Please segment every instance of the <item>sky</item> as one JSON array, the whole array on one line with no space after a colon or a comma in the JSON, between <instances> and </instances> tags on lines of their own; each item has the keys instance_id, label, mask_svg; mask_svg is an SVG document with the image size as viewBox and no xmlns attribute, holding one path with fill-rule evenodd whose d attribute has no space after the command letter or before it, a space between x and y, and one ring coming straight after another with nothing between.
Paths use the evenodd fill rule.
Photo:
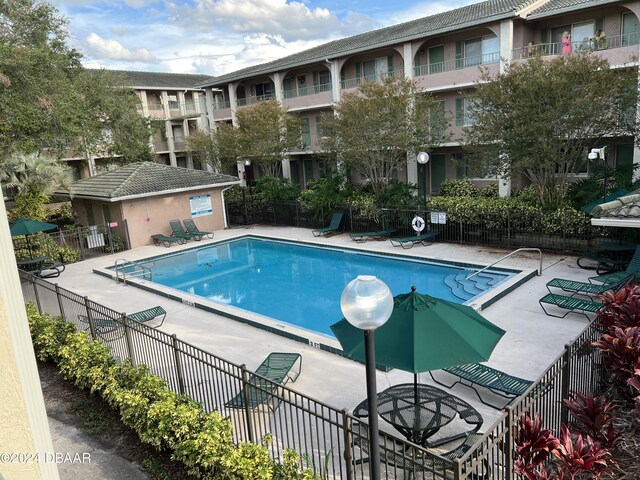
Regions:
<instances>
[{"instance_id":1,"label":"sky","mask_svg":"<svg viewBox=\"0 0 640 480\"><path fill-rule=\"evenodd\" d=\"M337 39L449 10L474 2L474 0L393 0L304 0L298 1L280 0L49 0L68 21L71 46L83 52L85 67L159 72L194 73L216 76L286 56Z\"/></svg>"}]
</instances>

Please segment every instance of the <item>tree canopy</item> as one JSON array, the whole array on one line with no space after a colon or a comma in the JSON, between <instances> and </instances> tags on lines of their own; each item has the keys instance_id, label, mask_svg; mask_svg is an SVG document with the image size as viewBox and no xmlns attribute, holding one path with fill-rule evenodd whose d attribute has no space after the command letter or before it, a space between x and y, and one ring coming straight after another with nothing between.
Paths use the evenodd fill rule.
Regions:
<instances>
[{"instance_id":1,"label":"tree canopy","mask_svg":"<svg viewBox=\"0 0 640 480\"><path fill-rule=\"evenodd\" d=\"M122 80L105 71L84 69L81 64L82 54L68 45L67 21L49 4L36 0L5 0L0 2L0 156L7 156L17 151L29 153L46 149L47 153L60 158L70 149L83 156L94 154L104 156L119 155L123 161L146 160L152 158L149 146L149 131L144 118L137 114L135 99L132 91L124 86Z\"/></svg>"},{"instance_id":2,"label":"tree canopy","mask_svg":"<svg viewBox=\"0 0 640 480\"><path fill-rule=\"evenodd\" d=\"M290 151L301 146L301 128L298 118L288 113L276 99L257 102L252 105L239 109L236 114L237 123L235 127L229 124L219 124L208 140L203 134L189 140L190 148L203 160L211 164L214 169L218 169L222 165L248 160L261 169L263 174L273 177L279 177L281 166L281 162Z\"/></svg>"},{"instance_id":3,"label":"tree canopy","mask_svg":"<svg viewBox=\"0 0 640 480\"><path fill-rule=\"evenodd\" d=\"M635 136L637 128L635 114L637 71L633 70L611 70L606 60L587 54L575 54L547 60L537 56L525 62L511 64L504 73L495 77L485 74L478 83L469 103L472 125L465 129L465 145L472 153L469 162L477 174L499 174L506 178L520 173L532 182L542 205L558 205L564 197L569 178L584 169L588 151L592 148L604 145L610 137Z\"/></svg>"},{"instance_id":4,"label":"tree canopy","mask_svg":"<svg viewBox=\"0 0 640 480\"><path fill-rule=\"evenodd\" d=\"M422 150L428 151L444 141L447 122L441 103L429 94L420 92L414 82L406 79L396 79L389 77L382 82L366 82L361 84L356 92L345 94L340 102L336 105L335 112L323 115L321 145L325 152L342 162L347 167L355 170L369 180L375 193L381 193L386 189L397 170L406 164L407 153L416 153Z\"/></svg>"}]
</instances>

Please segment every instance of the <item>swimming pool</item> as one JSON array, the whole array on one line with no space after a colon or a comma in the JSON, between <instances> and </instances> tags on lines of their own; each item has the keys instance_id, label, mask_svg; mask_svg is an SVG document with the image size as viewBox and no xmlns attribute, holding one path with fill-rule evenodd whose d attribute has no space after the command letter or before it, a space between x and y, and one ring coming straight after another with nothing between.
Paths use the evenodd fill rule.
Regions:
<instances>
[{"instance_id":1,"label":"swimming pool","mask_svg":"<svg viewBox=\"0 0 640 480\"><path fill-rule=\"evenodd\" d=\"M329 326L342 318L339 302L343 288L358 275L374 275L384 281L395 295L408 292L414 284L419 292L460 303L467 303L516 274L512 271L492 270L482 274L477 280L477 288L468 287L463 299L459 287L453 287L455 278L463 278L477 270L459 266L429 262L413 258L367 253L360 251L321 247L304 244L253 237L242 238L138 261L128 268L134 269L143 266L150 270L152 282L215 302L251 312L314 332L333 337Z\"/></svg>"}]
</instances>

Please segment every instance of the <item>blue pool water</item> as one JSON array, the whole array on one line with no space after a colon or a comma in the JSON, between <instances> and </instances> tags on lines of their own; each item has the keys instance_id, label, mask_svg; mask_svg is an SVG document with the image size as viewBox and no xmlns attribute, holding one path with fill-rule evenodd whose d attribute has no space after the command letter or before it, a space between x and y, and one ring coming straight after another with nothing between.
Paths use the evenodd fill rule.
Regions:
<instances>
[{"instance_id":1,"label":"blue pool water","mask_svg":"<svg viewBox=\"0 0 640 480\"><path fill-rule=\"evenodd\" d=\"M413 284L418 292L461 303L445 283L445 278L457 274L468 275L474 270L416 260L344 250L323 248L287 242L253 238L243 238L236 240L137 262L151 269L153 282L211 300L243 309L310 330L332 336L329 326L342 318L339 302L344 287L358 275L374 275L384 281L395 295L409 292ZM510 277L513 273L492 271L492 287Z\"/></svg>"}]
</instances>

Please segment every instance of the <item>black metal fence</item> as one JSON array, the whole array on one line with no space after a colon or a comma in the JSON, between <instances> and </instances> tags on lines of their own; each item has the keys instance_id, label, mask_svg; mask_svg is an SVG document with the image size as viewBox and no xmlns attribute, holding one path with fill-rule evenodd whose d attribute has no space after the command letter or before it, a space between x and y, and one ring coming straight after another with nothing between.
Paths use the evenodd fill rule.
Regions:
<instances>
[{"instance_id":1,"label":"black metal fence","mask_svg":"<svg viewBox=\"0 0 640 480\"><path fill-rule=\"evenodd\" d=\"M99 256L116 253L130 248L127 220L88 227L80 226L63 229L51 233L43 232L26 237L22 236L13 238L13 244L16 258L21 259L45 256L57 261L69 263Z\"/></svg>"},{"instance_id":2,"label":"black metal fence","mask_svg":"<svg viewBox=\"0 0 640 480\"><path fill-rule=\"evenodd\" d=\"M242 408L232 408L230 400L248 389L252 373L243 365L235 364L180 340L176 337L131 320L127 316L60 287L20 271L25 300L35 303L40 311L64 318L90 333L93 338L108 345L117 360L130 359L134 365L146 364L151 372L164 378L173 391L190 395L208 411L217 410L232 421L234 441L258 442L266 434L271 434L273 441L269 447L272 458L281 458L285 449L295 449L301 456L301 467L311 468L324 479L368 479L367 425L346 410L341 410L263 378L259 382L251 381L251 387L261 391L265 401L257 408L250 408L247 401ZM485 425L486 432L470 450L456 460L451 460L388 433L381 433L381 465L382 479L399 479L411 474L418 479L515 479L513 429L523 412L538 412L549 429L559 435L560 425L571 419L561 401L574 391L599 392L603 383L602 360L591 344L602 334L592 323L578 336L513 406L509 407L493 425ZM101 330L105 318L116 323L117 329Z\"/></svg>"},{"instance_id":3,"label":"black metal fence","mask_svg":"<svg viewBox=\"0 0 640 480\"><path fill-rule=\"evenodd\" d=\"M418 215L426 221L427 229L440 231L439 240L462 244L475 244L509 248L530 247L567 252L581 253L597 248L599 244L617 238L621 232L612 228L591 226L589 216L566 210L553 212L513 209L488 210L476 209L469 215L469 210L460 208L436 209L426 206L411 208L381 208L375 207L361 208L352 206L334 207L318 213L306 207L301 202L269 202L249 197L244 200L227 203L228 219L232 225L264 224L314 228L326 226L335 211L344 213L340 229L346 232L378 231L388 228L394 228L397 237L416 235L411 225L414 215Z\"/></svg>"}]
</instances>

